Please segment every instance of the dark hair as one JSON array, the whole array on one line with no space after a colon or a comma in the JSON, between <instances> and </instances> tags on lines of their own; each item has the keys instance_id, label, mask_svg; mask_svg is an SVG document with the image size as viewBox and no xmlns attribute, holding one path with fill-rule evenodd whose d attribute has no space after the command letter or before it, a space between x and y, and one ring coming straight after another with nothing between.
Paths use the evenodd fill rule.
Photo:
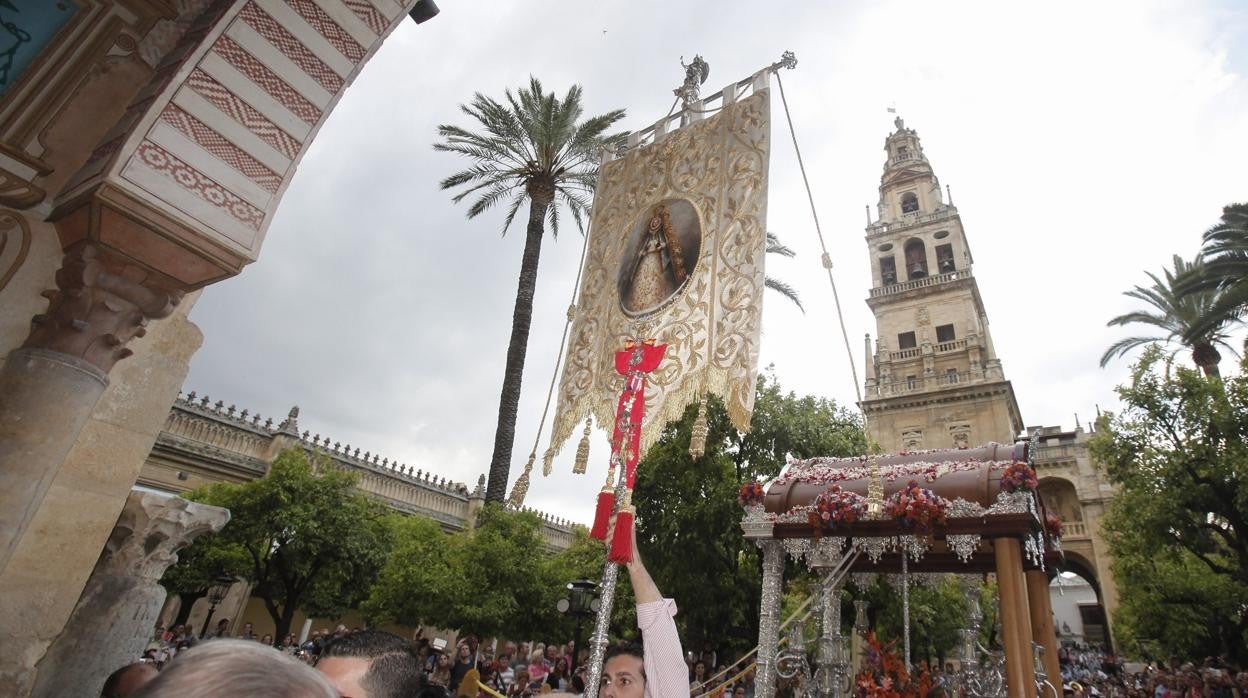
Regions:
<instances>
[{"instance_id":1,"label":"dark hair","mask_svg":"<svg viewBox=\"0 0 1248 698\"><path fill-rule=\"evenodd\" d=\"M150 665L140 662L135 662L121 667L108 676L104 684L101 694L102 698L115 698L120 696L119 689L120 685L126 674L133 670Z\"/></svg>"},{"instance_id":2,"label":"dark hair","mask_svg":"<svg viewBox=\"0 0 1248 698\"><path fill-rule=\"evenodd\" d=\"M632 656L643 661L642 674L642 679L645 680L643 645L641 643L624 641L611 646L606 650L603 661L604 668L606 663L615 657L625 655Z\"/></svg>"},{"instance_id":3,"label":"dark hair","mask_svg":"<svg viewBox=\"0 0 1248 698\"><path fill-rule=\"evenodd\" d=\"M418 694L425 688L424 675L418 658L411 643L393 634L377 630L365 630L338 637L326 645L321 654L322 659L329 657L370 659L369 668L362 681L362 685L373 698L404 698Z\"/></svg>"}]
</instances>

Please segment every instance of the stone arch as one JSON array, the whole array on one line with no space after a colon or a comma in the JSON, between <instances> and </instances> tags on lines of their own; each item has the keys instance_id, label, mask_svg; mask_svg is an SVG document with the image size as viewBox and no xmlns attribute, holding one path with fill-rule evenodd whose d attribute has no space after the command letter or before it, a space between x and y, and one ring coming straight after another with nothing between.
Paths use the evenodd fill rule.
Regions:
<instances>
[{"instance_id":1,"label":"stone arch","mask_svg":"<svg viewBox=\"0 0 1248 698\"><path fill-rule=\"evenodd\" d=\"M922 239L916 237L908 240L904 246L905 267L908 280L924 278L928 275L928 264L926 246Z\"/></svg>"},{"instance_id":2,"label":"stone arch","mask_svg":"<svg viewBox=\"0 0 1248 698\"><path fill-rule=\"evenodd\" d=\"M1058 477L1044 477L1039 480L1039 492L1046 507L1049 511L1057 514L1064 522L1079 523L1083 522L1083 514L1082 507L1076 486L1069 479Z\"/></svg>"}]
</instances>

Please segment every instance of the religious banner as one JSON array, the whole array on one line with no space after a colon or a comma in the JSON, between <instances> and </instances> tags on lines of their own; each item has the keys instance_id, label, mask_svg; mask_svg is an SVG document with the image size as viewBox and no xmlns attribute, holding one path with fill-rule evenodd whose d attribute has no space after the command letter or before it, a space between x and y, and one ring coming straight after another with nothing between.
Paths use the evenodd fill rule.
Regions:
<instances>
[{"instance_id":1,"label":"religious banner","mask_svg":"<svg viewBox=\"0 0 1248 698\"><path fill-rule=\"evenodd\" d=\"M615 356L631 341L651 340L667 347L661 363L645 376L644 417L635 442L635 457L644 454L668 421L679 418L687 407L713 393L723 399L732 423L743 432L749 428L755 392L763 294L767 183L770 141L768 73L756 75L753 94L740 100L727 99L718 113L665 134L659 127L653 143L630 149L624 156L602 164L595 198L579 297L562 371L547 463L587 417L612 434L624 385Z\"/></svg>"}]
</instances>

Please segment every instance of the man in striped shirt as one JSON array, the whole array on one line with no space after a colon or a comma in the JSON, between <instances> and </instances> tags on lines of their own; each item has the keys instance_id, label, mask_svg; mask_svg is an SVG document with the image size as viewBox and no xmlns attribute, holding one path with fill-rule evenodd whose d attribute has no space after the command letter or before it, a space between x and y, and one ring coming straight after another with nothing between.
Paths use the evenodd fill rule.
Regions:
<instances>
[{"instance_id":1,"label":"man in striped shirt","mask_svg":"<svg viewBox=\"0 0 1248 698\"><path fill-rule=\"evenodd\" d=\"M600 692L600 698L689 698L688 672L674 619L677 610L675 600L663 598L641 560L634 530L633 559L627 566L636 602L637 621L642 634L643 644L623 643L610 647L605 655Z\"/></svg>"}]
</instances>

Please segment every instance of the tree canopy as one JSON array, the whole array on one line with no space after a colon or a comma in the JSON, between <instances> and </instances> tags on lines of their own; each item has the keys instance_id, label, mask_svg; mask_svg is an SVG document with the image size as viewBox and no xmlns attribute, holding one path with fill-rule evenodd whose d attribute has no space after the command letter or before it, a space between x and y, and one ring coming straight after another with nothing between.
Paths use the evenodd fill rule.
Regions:
<instances>
[{"instance_id":1,"label":"tree canopy","mask_svg":"<svg viewBox=\"0 0 1248 698\"><path fill-rule=\"evenodd\" d=\"M1241 374L1226 378L1207 378L1196 371L1176 366L1155 346L1133 367L1130 383L1117 389L1123 404L1122 414L1102 417L1090 450L1118 490L1103 521L1120 595L1117 633L1133 650L1191 655L1214 654L1215 646L1239 659L1248 659L1248 532L1248 379L1244 374L1248 362L1241 362Z\"/></svg>"},{"instance_id":2,"label":"tree canopy","mask_svg":"<svg viewBox=\"0 0 1248 698\"><path fill-rule=\"evenodd\" d=\"M383 505L355 490L355 476L324 461L310 462L307 453L299 447L285 450L276 458L265 477L241 484L218 483L187 493L187 499L230 509L231 521L220 533L196 540L178 564L166 573L166 583L187 590L223 572L254 583L253 594L259 597L276 625L276 637L288 633L297 609L311 616L336 616L358 603L376 575L389 547L391 537Z\"/></svg>"}]
</instances>

